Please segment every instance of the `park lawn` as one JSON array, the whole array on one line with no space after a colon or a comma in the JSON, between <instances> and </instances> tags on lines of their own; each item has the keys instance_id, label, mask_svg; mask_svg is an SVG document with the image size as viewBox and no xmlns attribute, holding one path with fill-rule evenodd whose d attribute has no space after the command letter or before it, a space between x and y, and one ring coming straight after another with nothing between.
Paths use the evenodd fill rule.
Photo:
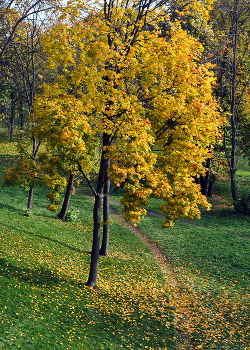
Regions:
<instances>
[{"instance_id":1,"label":"park lawn","mask_svg":"<svg viewBox=\"0 0 250 350\"><path fill-rule=\"evenodd\" d=\"M201 220L179 220L172 229L163 229L161 226L164 219L149 215L142 220L140 226L143 231L162 248L163 252L168 258L176 280L176 286L172 288L172 304L175 308L177 329L187 335L186 340L178 345L183 349L195 349L246 350L250 348L250 218L233 212L231 203L222 197L226 184L225 179L216 185L212 211L203 211ZM149 210L155 210L157 201L153 200Z\"/></svg>"},{"instance_id":2,"label":"park lawn","mask_svg":"<svg viewBox=\"0 0 250 350\"><path fill-rule=\"evenodd\" d=\"M32 216L24 216L27 198L27 189L16 187L14 188L0 188L0 349L45 350L68 349L76 350L123 349L176 349L176 335L173 319L173 312L169 304L168 292L159 267L148 248L128 229L113 221L109 256L100 258L98 285L94 289L84 286L88 276L92 233L92 212L93 200L81 194L73 196L71 205L79 209L79 218L76 222L64 223L55 218L55 213L45 210L49 202L45 199L46 189L42 188L36 189ZM0 165L2 169L12 164L15 150L12 144L1 144L0 149Z\"/></svg>"},{"instance_id":3,"label":"park lawn","mask_svg":"<svg viewBox=\"0 0 250 350\"><path fill-rule=\"evenodd\" d=\"M162 274L149 249L128 229L112 220L110 256L101 258L97 288L88 288L83 284L87 279L90 256L92 223L92 200L81 193L73 196L71 205L81 211L76 223L63 223L55 219L55 213L48 212L44 188L37 189L35 194L33 215L29 217L24 216L28 189L14 188L1 188L0 206L0 234L0 349L46 349L113 350L122 348L162 350L187 349L218 349L245 350L250 349L249 328L249 289L250 217L233 214L228 187L228 181L223 179L216 184L212 211L204 211L200 220L179 220L173 229L161 229L163 219L149 214L140 223L140 229L159 245L168 260L168 268L174 275L175 283L170 287L164 283ZM6 143L1 145L0 165L2 169L12 164L15 152L13 145ZM148 210L157 211L158 201L153 198ZM248 173L246 167L240 174L243 184ZM113 199L120 200L119 192Z\"/></svg>"}]
</instances>

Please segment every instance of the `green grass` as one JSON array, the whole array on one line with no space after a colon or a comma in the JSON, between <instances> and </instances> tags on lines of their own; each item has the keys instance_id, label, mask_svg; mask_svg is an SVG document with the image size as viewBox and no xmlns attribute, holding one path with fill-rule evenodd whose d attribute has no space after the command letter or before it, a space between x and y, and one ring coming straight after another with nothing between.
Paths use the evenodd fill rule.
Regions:
<instances>
[{"instance_id":1,"label":"green grass","mask_svg":"<svg viewBox=\"0 0 250 350\"><path fill-rule=\"evenodd\" d=\"M90 259L93 201L83 194L89 194L83 187L72 199L71 205L79 210L79 221L72 223L63 223L55 218L55 213L48 212L45 188L36 188L33 213L31 217L24 216L27 199L27 190L19 188L0 188L0 349L41 350L67 349L78 350L109 350L124 349L178 350L186 349L249 350L250 290L249 286L250 272L250 217L233 213L228 180L223 178L215 184L212 211L203 212L200 220L179 220L172 229L162 229L162 218L149 215L141 221L140 228L159 245L168 259L168 269L174 273L175 284L165 285L162 274L150 251L131 231L112 220L110 256L100 258L99 277L96 288L86 287ZM1 142L0 147L0 170L12 164L15 156L15 145ZM242 162L238 175L242 186L248 184L250 172L246 162ZM157 212L159 201L151 198L149 210ZM120 199L120 192L111 197L115 201ZM121 208L112 204L120 212Z\"/></svg>"},{"instance_id":2,"label":"green grass","mask_svg":"<svg viewBox=\"0 0 250 350\"><path fill-rule=\"evenodd\" d=\"M178 296L181 300L175 300L176 311L186 305L188 319L178 326L181 331L185 331L190 337L183 349L188 349L192 346L198 349L228 349L233 350L240 349L250 349L250 288L249 284L250 278L250 218L233 212L228 195L228 183L226 188L225 179L216 185L212 211L204 211L200 220L192 220L178 221L173 229L162 229L162 219L150 215L143 219L140 226L162 249L164 253L168 258L174 271L180 291ZM153 200L149 210L155 210L157 201Z\"/></svg>"},{"instance_id":3,"label":"green grass","mask_svg":"<svg viewBox=\"0 0 250 350\"><path fill-rule=\"evenodd\" d=\"M1 188L0 213L0 350L20 349L25 350L55 349L91 350L106 349L113 350L126 348L131 349L176 349L176 336L173 321L173 312L170 307L167 293L161 272L150 251L130 230L113 221L111 237L110 256L100 258L98 283L95 289L84 286L88 276L90 257L92 229L92 200L80 194L73 196L71 205L80 210L79 221L72 223L63 223L55 218L55 214L46 210L48 203L45 197L46 189L40 188L35 190L33 215L29 217L24 216L27 199L27 190L16 187L14 188ZM0 169L12 164L15 152L14 145L2 144L0 148Z\"/></svg>"}]
</instances>

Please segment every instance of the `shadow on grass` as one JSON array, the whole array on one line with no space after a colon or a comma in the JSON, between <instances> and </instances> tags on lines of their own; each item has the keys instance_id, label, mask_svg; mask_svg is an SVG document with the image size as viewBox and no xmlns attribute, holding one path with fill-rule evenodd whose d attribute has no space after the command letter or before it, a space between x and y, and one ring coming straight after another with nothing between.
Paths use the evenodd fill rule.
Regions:
<instances>
[{"instance_id":1,"label":"shadow on grass","mask_svg":"<svg viewBox=\"0 0 250 350\"><path fill-rule=\"evenodd\" d=\"M80 253L87 254L91 254L91 252L89 251L85 251L78 248L73 247L68 244L52 238L45 236L39 234L33 233L27 231L25 232L35 237L38 237L49 241L57 244L61 246L63 246L73 251Z\"/></svg>"},{"instance_id":2,"label":"shadow on grass","mask_svg":"<svg viewBox=\"0 0 250 350\"><path fill-rule=\"evenodd\" d=\"M3 258L0 258L0 274L1 278L6 277L8 280L12 279L20 281L32 285L41 286L46 288L52 286L64 283L68 285L71 285L81 289L86 286L86 282L81 282L68 278L59 277L57 274L50 270L46 269L42 266L36 269L29 268L27 267L23 267L17 266L11 263L7 260Z\"/></svg>"},{"instance_id":3,"label":"shadow on grass","mask_svg":"<svg viewBox=\"0 0 250 350\"><path fill-rule=\"evenodd\" d=\"M16 206L12 206L4 203L0 203L0 209L4 209L10 211L15 212L21 215L24 215L24 210L22 209L17 209Z\"/></svg>"},{"instance_id":4,"label":"shadow on grass","mask_svg":"<svg viewBox=\"0 0 250 350\"><path fill-rule=\"evenodd\" d=\"M65 280L60 278L54 274L50 271L43 268L35 269L20 267L14 265L9 262L5 259L1 258L0 261L0 271L1 275L6 277L9 279L13 278L14 279L20 280L27 283L46 286L57 284L63 281L67 282L69 282Z\"/></svg>"},{"instance_id":5,"label":"shadow on grass","mask_svg":"<svg viewBox=\"0 0 250 350\"><path fill-rule=\"evenodd\" d=\"M93 341L97 340L97 348L108 349L118 349L122 348L141 349L158 349L177 350L178 348L176 342L176 331L173 325L173 321L170 309L165 321L173 326L167 327L152 314L146 312L143 316L135 306L134 310L129 317L124 317L115 313L106 313L97 309L85 310L84 316L81 320L84 325L86 332L90 334ZM101 333L102 340L101 347L98 337ZM89 311L91 314L87 315ZM91 322L87 323L89 319Z\"/></svg>"},{"instance_id":6,"label":"shadow on grass","mask_svg":"<svg viewBox=\"0 0 250 350\"><path fill-rule=\"evenodd\" d=\"M73 251L84 254L91 254L91 252L89 251L82 250L78 248L72 246L67 243L66 243L50 237L34 233L24 229L21 229L22 233L30 235L34 237L38 237L44 240L57 244L66 248ZM9 225L8 226L4 225L5 228L8 227L8 229L15 231L17 227ZM1 226L1 221L0 224Z\"/></svg>"},{"instance_id":7,"label":"shadow on grass","mask_svg":"<svg viewBox=\"0 0 250 350\"><path fill-rule=\"evenodd\" d=\"M119 302L124 302L124 307L130 310L129 314L121 312L122 305L117 304L116 294L113 296L102 291L89 288L84 289L75 282L64 279L41 267L36 269L15 266L2 258L0 262L0 274L13 289L13 297L15 296L29 307L30 299L29 289L26 293L20 295L20 289L13 288L21 282L41 287L36 292L32 289L31 295L37 295L36 302L37 306L35 318L39 320L39 332L43 332L45 337L44 342L45 349L58 349L54 340L55 334L63 343L65 349L68 342L64 335L69 332L70 327L78 332L73 332L70 340L79 343L79 339L92 338L83 349L100 349L113 350L123 348L142 349L146 348L176 350L176 331L173 325L173 316L172 309L167 306L162 310L161 302L154 304L147 310L146 308L140 309L129 295ZM33 334L34 323L27 324L25 315L23 314L24 324L19 326L24 336L21 340L18 334L17 341L22 341L23 349L29 348L32 343L32 349L41 349L38 339ZM72 289L67 289L69 284L82 289L81 293ZM54 286L59 287L58 293L55 298L51 292ZM17 317L12 315L11 307L7 307L4 312L9 312L8 317ZM7 294L7 306L13 306ZM102 302L94 301L98 293ZM2 289L2 301L6 290ZM53 324L53 333L48 324ZM19 318L23 316L18 308ZM113 308L105 308L106 303ZM8 323L1 327L9 327ZM30 313L35 312L30 309ZM101 299L105 300L104 304Z\"/></svg>"}]
</instances>

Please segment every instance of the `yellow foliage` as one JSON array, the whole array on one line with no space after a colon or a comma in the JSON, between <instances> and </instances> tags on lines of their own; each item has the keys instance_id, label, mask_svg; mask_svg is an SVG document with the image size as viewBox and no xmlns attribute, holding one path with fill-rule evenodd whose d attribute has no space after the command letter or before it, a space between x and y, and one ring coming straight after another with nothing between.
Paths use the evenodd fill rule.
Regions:
<instances>
[{"instance_id":1,"label":"yellow foliage","mask_svg":"<svg viewBox=\"0 0 250 350\"><path fill-rule=\"evenodd\" d=\"M57 211L58 207L58 205L54 204L50 204L47 208L48 210L53 212Z\"/></svg>"},{"instance_id":2,"label":"yellow foliage","mask_svg":"<svg viewBox=\"0 0 250 350\"><path fill-rule=\"evenodd\" d=\"M4 170L4 175L3 179L4 181L2 186L4 187L11 186L16 186L17 184L21 184L27 186L33 186L37 183L41 183L42 179L40 176L41 173L40 164L35 162L34 159L29 158L27 159L23 159L19 160L18 164L13 166L10 168Z\"/></svg>"},{"instance_id":3,"label":"yellow foliage","mask_svg":"<svg viewBox=\"0 0 250 350\"><path fill-rule=\"evenodd\" d=\"M169 23L171 29L167 38L160 36L159 19L165 14L159 9L150 11L147 18L154 30L145 30L144 19L138 20L135 29L136 12L134 8L125 7L118 1L107 21L98 9L92 9L84 20L75 18L73 22L60 24L43 37L43 43L49 59L49 66L61 72L54 84L43 86L43 93L37 96L34 105L34 132L37 137L46 139L48 148L58 152L62 158L72 164L80 164L86 173L93 171L100 160L101 152L110 159L109 178L118 186L124 185L125 193L122 201L127 219L134 222L144 215L148 197L153 193L164 200L161 210L166 216L166 225L172 225L174 220L180 216L199 217L199 205L208 207L208 203L193 179L204 171L203 164L218 133L218 127L221 122L217 104L212 95L212 87L214 80L210 65L201 63L200 58L203 49L202 45L180 28L179 24ZM103 134L110 136L111 142L100 149L100 143ZM198 12L202 10L198 1L193 4Z\"/></svg>"}]
</instances>

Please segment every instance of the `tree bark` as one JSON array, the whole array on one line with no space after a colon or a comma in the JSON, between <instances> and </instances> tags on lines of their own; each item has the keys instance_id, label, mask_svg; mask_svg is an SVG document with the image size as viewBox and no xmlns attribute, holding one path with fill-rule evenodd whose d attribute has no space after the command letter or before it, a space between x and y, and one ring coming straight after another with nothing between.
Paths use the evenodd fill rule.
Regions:
<instances>
[{"instance_id":1,"label":"tree bark","mask_svg":"<svg viewBox=\"0 0 250 350\"><path fill-rule=\"evenodd\" d=\"M27 210L29 213L32 209L33 201L34 188L32 185L29 189L28 199Z\"/></svg>"},{"instance_id":2,"label":"tree bark","mask_svg":"<svg viewBox=\"0 0 250 350\"><path fill-rule=\"evenodd\" d=\"M23 104L21 100L20 101L20 138L23 138L24 120L24 117Z\"/></svg>"},{"instance_id":3,"label":"tree bark","mask_svg":"<svg viewBox=\"0 0 250 350\"><path fill-rule=\"evenodd\" d=\"M59 219L64 222L65 222L68 209L71 196L72 192L73 184L74 175L72 174L71 173L68 180L67 187L65 193L63 204L60 212L58 215L58 219Z\"/></svg>"},{"instance_id":4,"label":"tree bark","mask_svg":"<svg viewBox=\"0 0 250 350\"><path fill-rule=\"evenodd\" d=\"M108 179L107 178L104 185L104 189L103 208L103 233L101 249L100 248L99 254L103 256L107 256L108 255L109 245L109 231L110 227L109 220L109 198L110 184L110 180Z\"/></svg>"},{"instance_id":5,"label":"tree bark","mask_svg":"<svg viewBox=\"0 0 250 350\"><path fill-rule=\"evenodd\" d=\"M93 231L93 238L92 245L91 258L89 276L88 280L86 284L87 286L91 286L92 287L96 285L98 271L99 249L100 235L101 217L100 212L102 200L102 195L100 194L96 194L95 197L95 201L93 211L94 224Z\"/></svg>"},{"instance_id":6,"label":"tree bark","mask_svg":"<svg viewBox=\"0 0 250 350\"><path fill-rule=\"evenodd\" d=\"M236 104L236 99L237 77L237 55L238 33L238 6L239 0L234 0L234 5L232 23L232 32L233 56L232 71L231 94L231 104L230 108L231 114L231 151L229 163L230 163L231 192L235 210L237 210L237 206L238 198L237 194L236 175L236 159L237 137L237 126L238 120Z\"/></svg>"},{"instance_id":7,"label":"tree bark","mask_svg":"<svg viewBox=\"0 0 250 350\"><path fill-rule=\"evenodd\" d=\"M10 116L10 120L9 135L10 141L11 143L13 139L14 129L15 112L15 99L14 94L15 93L11 92L11 99Z\"/></svg>"},{"instance_id":8,"label":"tree bark","mask_svg":"<svg viewBox=\"0 0 250 350\"><path fill-rule=\"evenodd\" d=\"M213 175L210 179L208 188L207 197L212 197L213 193L214 181L215 183L216 177L214 176Z\"/></svg>"},{"instance_id":9,"label":"tree bark","mask_svg":"<svg viewBox=\"0 0 250 350\"><path fill-rule=\"evenodd\" d=\"M211 158L208 158L206 162L206 172L205 176L201 176L200 182L201 186L202 194L206 196L206 197L208 196L208 192L210 180L211 166Z\"/></svg>"},{"instance_id":10,"label":"tree bark","mask_svg":"<svg viewBox=\"0 0 250 350\"><path fill-rule=\"evenodd\" d=\"M92 287L96 285L98 272L99 249L100 239L101 215L101 206L103 197L104 187L105 182L107 178L107 172L109 165L109 159L107 156L107 149L104 147L110 145L111 139L110 135L104 133L102 139L102 146L103 146L100 164L98 177L96 190L95 195L95 199L93 211L93 221L94 219L93 236L90 267L88 282L85 284Z\"/></svg>"}]
</instances>

